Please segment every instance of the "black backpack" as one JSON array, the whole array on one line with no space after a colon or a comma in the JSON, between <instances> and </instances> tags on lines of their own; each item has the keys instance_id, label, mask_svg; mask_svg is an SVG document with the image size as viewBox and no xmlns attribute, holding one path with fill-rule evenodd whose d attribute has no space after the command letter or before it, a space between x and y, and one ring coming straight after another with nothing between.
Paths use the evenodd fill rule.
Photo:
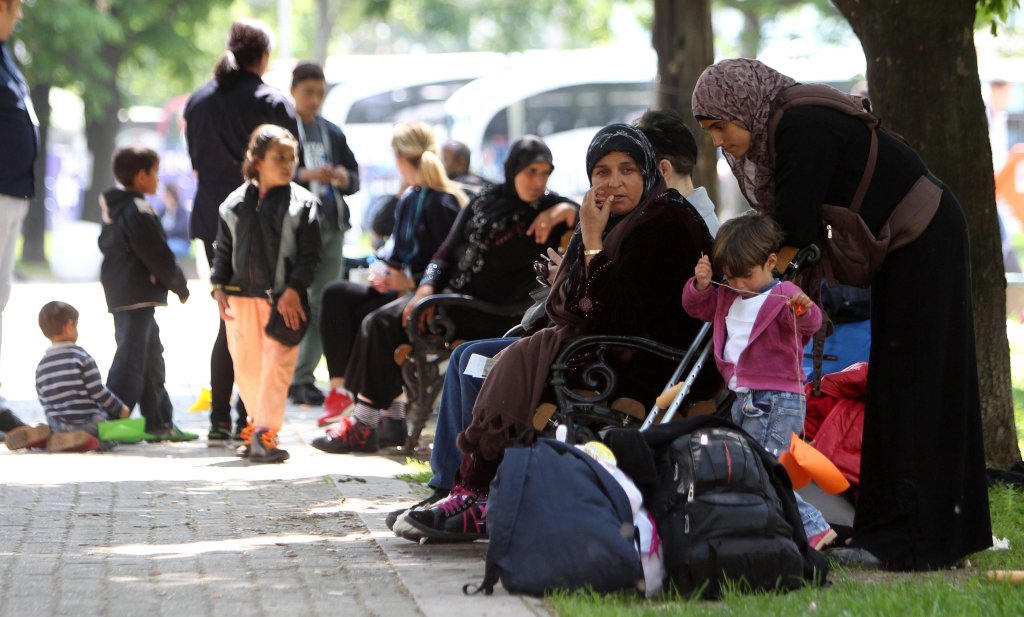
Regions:
<instances>
[{"instance_id":1,"label":"black backpack","mask_svg":"<svg viewBox=\"0 0 1024 617\"><path fill-rule=\"evenodd\" d=\"M644 497L644 504L655 520L662 544L664 566L670 584L682 595L711 599L720 597L724 583L729 579L750 590L801 589L807 582L824 583L828 569L826 558L808 546L788 474L779 462L743 430L728 421L714 416L700 416L650 428L643 432L630 429L615 429L606 434L606 441L615 454L620 468L636 482Z\"/></svg>"},{"instance_id":2,"label":"black backpack","mask_svg":"<svg viewBox=\"0 0 1024 617\"><path fill-rule=\"evenodd\" d=\"M634 538L632 509L625 491L607 470L585 453L571 445L549 439L540 439L531 447L508 448L490 488L487 516L489 543L486 556L485 579L478 585L466 584L462 590L467 594L483 593L490 595L499 579L508 592L541 596L556 590L590 589L599 593L642 588L644 576Z\"/></svg>"}]
</instances>

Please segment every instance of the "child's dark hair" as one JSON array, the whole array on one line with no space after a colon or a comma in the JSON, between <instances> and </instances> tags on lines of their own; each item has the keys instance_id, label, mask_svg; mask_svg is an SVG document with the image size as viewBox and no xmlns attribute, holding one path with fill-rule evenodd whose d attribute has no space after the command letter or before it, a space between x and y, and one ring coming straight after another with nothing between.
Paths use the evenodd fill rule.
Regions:
<instances>
[{"instance_id":1,"label":"child's dark hair","mask_svg":"<svg viewBox=\"0 0 1024 617\"><path fill-rule=\"evenodd\" d=\"M277 125L269 124L263 124L256 128L251 135L242 168L244 178L251 181L258 180L259 175L255 164L257 160L261 160L265 157L268 150L275 144L286 144L298 150L298 140L286 129Z\"/></svg>"},{"instance_id":2,"label":"child's dark hair","mask_svg":"<svg viewBox=\"0 0 1024 617\"><path fill-rule=\"evenodd\" d=\"M672 165L675 173L681 175L691 175L696 164L698 152L696 141L693 134L678 113L672 110L648 110L635 122L635 126L648 138L659 160L665 159Z\"/></svg>"},{"instance_id":3,"label":"child's dark hair","mask_svg":"<svg viewBox=\"0 0 1024 617\"><path fill-rule=\"evenodd\" d=\"M116 180L126 188L132 189L137 172L152 170L159 162L159 156L154 150L139 146L129 146L116 151L112 160L113 173Z\"/></svg>"},{"instance_id":4,"label":"child's dark hair","mask_svg":"<svg viewBox=\"0 0 1024 617\"><path fill-rule=\"evenodd\" d=\"M319 64L311 62L303 62L296 65L292 72L292 78L291 87L294 88L301 82L312 79L326 82L324 71Z\"/></svg>"},{"instance_id":5,"label":"child's dark hair","mask_svg":"<svg viewBox=\"0 0 1024 617\"><path fill-rule=\"evenodd\" d=\"M730 276L741 276L750 269L764 264L771 253L775 253L780 249L783 238L783 233L775 220L766 214L751 212L733 218L723 223L719 229L714 241L712 259L716 272Z\"/></svg>"},{"instance_id":6,"label":"child's dark hair","mask_svg":"<svg viewBox=\"0 0 1024 617\"><path fill-rule=\"evenodd\" d=\"M61 334L69 321L73 322L77 324L79 317L79 313L72 305L59 301L51 301L44 305L40 311L38 321L40 327L44 335L48 338L52 338Z\"/></svg>"}]
</instances>

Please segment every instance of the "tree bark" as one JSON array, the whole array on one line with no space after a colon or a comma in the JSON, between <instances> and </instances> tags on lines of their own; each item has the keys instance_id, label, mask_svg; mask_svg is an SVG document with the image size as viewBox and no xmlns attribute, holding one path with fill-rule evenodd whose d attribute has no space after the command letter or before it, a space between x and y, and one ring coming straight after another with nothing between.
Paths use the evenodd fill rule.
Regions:
<instances>
[{"instance_id":1,"label":"tree bark","mask_svg":"<svg viewBox=\"0 0 1024 617\"><path fill-rule=\"evenodd\" d=\"M700 127L692 113L692 92L697 80L705 68L714 62L713 41L710 0L654 0L654 16L652 32L652 41L658 57L658 84L657 103L659 108L675 110L681 115L696 137L699 153L694 175L695 185L705 187L711 200L717 205L719 201L716 152L710 138Z\"/></svg>"},{"instance_id":2,"label":"tree bark","mask_svg":"<svg viewBox=\"0 0 1024 617\"><path fill-rule=\"evenodd\" d=\"M85 191L81 219L93 222L101 222L101 211L98 197L115 183L111 163L115 147L116 138L120 123L118 117L123 101L118 80L120 67L127 52L123 46L107 45L101 55L109 68L108 72L85 90L84 99L86 106L86 139L92 158L92 168L90 185Z\"/></svg>"},{"instance_id":3,"label":"tree bark","mask_svg":"<svg viewBox=\"0 0 1024 617\"><path fill-rule=\"evenodd\" d=\"M995 202L992 160L980 84L973 35L976 3L959 0L905 0L896 3L855 0L835 0L835 5L849 21L865 52L870 97L884 124L904 136L934 172L955 193L965 212L970 236L976 334L986 458L990 465L1004 470L1021 458L1014 424L1009 354L1005 323L1005 279ZM921 276L942 276L939 271Z\"/></svg>"},{"instance_id":4,"label":"tree bark","mask_svg":"<svg viewBox=\"0 0 1024 617\"><path fill-rule=\"evenodd\" d=\"M741 12L743 16L743 24L740 35L740 51L741 57L748 58L756 58L761 48L762 34L762 27L759 13L751 10L745 10Z\"/></svg>"},{"instance_id":5,"label":"tree bark","mask_svg":"<svg viewBox=\"0 0 1024 617\"><path fill-rule=\"evenodd\" d=\"M50 122L51 110L49 103L50 84L37 84L31 87L31 97L39 122L39 149L34 164L35 197L30 201L29 208L22 227L23 242L20 260L27 262L46 263L45 251L46 207L46 176L47 140Z\"/></svg>"},{"instance_id":6,"label":"tree bark","mask_svg":"<svg viewBox=\"0 0 1024 617\"><path fill-rule=\"evenodd\" d=\"M333 21L331 18L329 8L329 0L316 0L316 5L317 21L315 25L314 58L316 62L323 66L329 54L329 45L332 32Z\"/></svg>"}]
</instances>

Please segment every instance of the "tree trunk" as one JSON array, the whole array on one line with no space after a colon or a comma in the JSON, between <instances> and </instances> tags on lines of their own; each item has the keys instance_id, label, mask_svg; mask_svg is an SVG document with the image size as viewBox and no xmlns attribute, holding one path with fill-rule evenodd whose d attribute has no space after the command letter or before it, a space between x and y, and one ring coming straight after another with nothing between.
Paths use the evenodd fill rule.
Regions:
<instances>
[{"instance_id":1,"label":"tree trunk","mask_svg":"<svg viewBox=\"0 0 1024 617\"><path fill-rule=\"evenodd\" d=\"M742 11L743 19L743 23L740 35L740 56L746 58L757 58L761 46L762 34L762 28L760 20L760 14L751 10Z\"/></svg>"},{"instance_id":2,"label":"tree trunk","mask_svg":"<svg viewBox=\"0 0 1024 617\"><path fill-rule=\"evenodd\" d=\"M654 0L654 16L652 34L653 45L658 55L658 94L657 103L659 108L676 110L681 115L696 137L699 153L694 175L695 185L705 187L711 200L717 205L719 201L716 152L710 138L700 127L692 113L692 92L697 80L705 68L714 62L713 41L710 0Z\"/></svg>"},{"instance_id":3,"label":"tree trunk","mask_svg":"<svg viewBox=\"0 0 1024 617\"><path fill-rule=\"evenodd\" d=\"M316 62L323 66L329 53L329 45L332 32L333 21L329 13L329 0L316 0L316 6L317 22L315 26L314 58Z\"/></svg>"},{"instance_id":4,"label":"tree trunk","mask_svg":"<svg viewBox=\"0 0 1024 617\"><path fill-rule=\"evenodd\" d=\"M905 0L896 3L855 0L834 0L860 39L867 61L867 74L871 99L884 124L903 135L921 155L932 171L950 187L965 210L970 238L978 364L987 463L1004 470L1020 459L1014 422L1008 346L1005 323L1005 279L995 203L992 158L987 133L973 34L975 3L958 0Z\"/></svg>"},{"instance_id":5,"label":"tree trunk","mask_svg":"<svg viewBox=\"0 0 1024 617\"><path fill-rule=\"evenodd\" d=\"M46 209L45 205L46 195L46 176L47 139L50 122L51 110L49 103L50 84L36 84L31 89L31 98L38 117L40 143L34 166L35 197L30 201L29 208L22 228L23 240L21 260L27 262L46 263L45 249Z\"/></svg>"}]
</instances>

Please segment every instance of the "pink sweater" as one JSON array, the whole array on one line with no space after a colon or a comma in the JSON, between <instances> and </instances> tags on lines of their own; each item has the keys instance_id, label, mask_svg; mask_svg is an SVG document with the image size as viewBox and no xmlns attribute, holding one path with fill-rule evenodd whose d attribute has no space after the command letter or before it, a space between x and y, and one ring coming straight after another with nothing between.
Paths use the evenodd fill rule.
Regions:
<instances>
[{"instance_id":1,"label":"pink sweater","mask_svg":"<svg viewBox=\"0 0 1024 617\"><path fill-rule=\"evenodd\" d=\"M713 324L714 353L718 369L727 384L735 373L737 386L757 390L768 390L803 393L802 349L821 325L822 315L820 308L816 305L795 320L797 330L794 334L794 313L789 307L786 299L780 296L792 297L801 291L797 285L785 280L772 288L756 318L748 343L735 365L723 359L723 350L727 339L726 317L737 293L727 288L713 286L702 292L695 288L695 277L691 277L683 289L682 306L691 316Z\"/></svg>"}]
</instances>

